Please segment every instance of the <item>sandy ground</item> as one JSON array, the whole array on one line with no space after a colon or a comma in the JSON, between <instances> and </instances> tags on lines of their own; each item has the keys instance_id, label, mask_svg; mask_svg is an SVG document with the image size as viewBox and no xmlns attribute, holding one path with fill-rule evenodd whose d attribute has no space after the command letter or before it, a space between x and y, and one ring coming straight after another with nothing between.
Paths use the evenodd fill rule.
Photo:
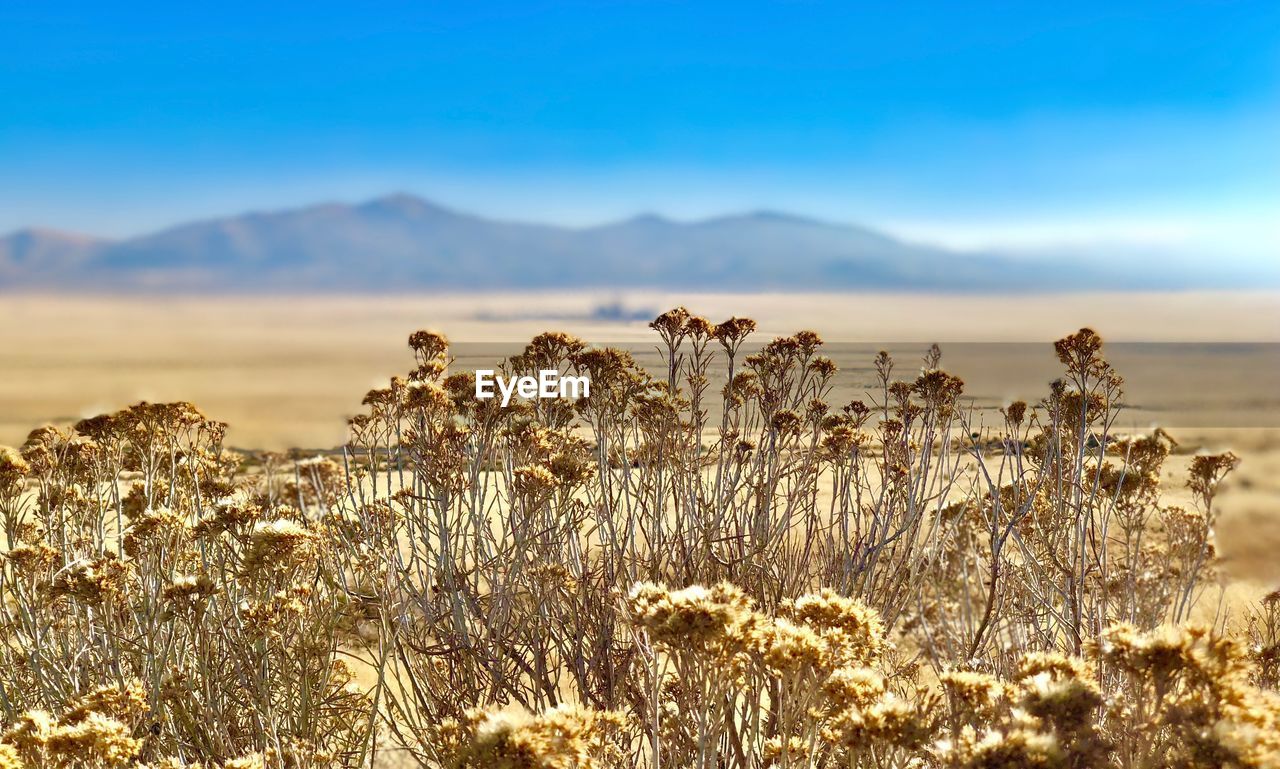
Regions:
<instances>
[{"instance_id":1,"label":"sandy ground","mask_svg":"<svg viewBox=\"0 0 1280 769\"><path fill-rule=\"evenodd\" d=\"M1174 435L1180 442L1177 452L1165 466L1164 488L1166 502L1189 505L1189 495L1185 489L1186 467L1196 452L1231 450L1243 459L1238 470L1230 476L1215 504L1218 511L1217 542L1226 579L1238 592L1237 598L1255 598L1280 587L1280 429L1269 428L1175 430Z\"/></svg>"},{"instance_id":2,"label":"sandy ground","mask_svg":"<svg viewBox=\"0 0 1280 769\"><path fill-rule=\"evenodd\" d=\"M245 447L330 447L344 440L344 417L358 411L362 393L411 366L405 340L414 328L439 328L456 341L457 368L481 367L517 350L536 332L552 329L570 331L594 343L625 344L649 365L658 363L644 318L678 303L716 320L736 313L760 322L759 339L812 327L829 340L827 352L841 368L834 401L862 396L871 384L870 360L881 346L892 350L904 375L911 375L927 342L942 342L946 367L963 378L981 418L1012 398L1037 399L1058 370L1048 342L1086 324L1109 339L1108 357L1126 377L1129 408L1120 422L1127 430L1165 424L1183 444L1165 481L1171 497L1182 497L1182 469L1194 451L1232 449L1245 460L1221 499L1219 542L1231 582L1252 595L1280 584L1280 293L1182 293L1011 296L939 295L675 295L655 293L380 297L92 298L0 296L0 444L19 445L32 427L48 422L66 422L142 400L188 400L230 425L229 443Z\"/></svg>"}]
</instances>

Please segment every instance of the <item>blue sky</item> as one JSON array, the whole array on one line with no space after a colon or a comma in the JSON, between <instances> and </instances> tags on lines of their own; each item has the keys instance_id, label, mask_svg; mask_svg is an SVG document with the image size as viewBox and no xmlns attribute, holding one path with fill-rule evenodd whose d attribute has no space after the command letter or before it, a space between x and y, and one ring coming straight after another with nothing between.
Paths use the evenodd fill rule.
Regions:
<instances>
[{"instance_id":1,"label":"blue sky","mask_svg":"<svg viewBox=\"0 0 1280 769\"><path fill-rule=\"evenodd\" d=\"M1280 5L1278 2L966 2L330 3L5 3L0 13L0 232L31 224L122 236L190 218L329 200L355 200L401 189L484 214L585 225L651 210L683 218L767 207L878 226L912 237L963 246L1051 247L1064 242L1110 242L1219 252L1246 261L1280 254Z\"/></svg>"}]
</instances>

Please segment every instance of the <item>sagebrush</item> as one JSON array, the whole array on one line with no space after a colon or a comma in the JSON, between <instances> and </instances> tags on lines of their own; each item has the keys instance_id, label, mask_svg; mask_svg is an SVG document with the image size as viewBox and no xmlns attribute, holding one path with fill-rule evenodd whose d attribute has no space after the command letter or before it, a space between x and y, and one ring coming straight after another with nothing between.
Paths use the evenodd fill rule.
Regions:
<instances>
[{"instance_id":1,"label":"sagebrush","mask_svg":"<svg viewBox=\"0 0 1280 769\"><path fill-rule=\"evenodd\" d=\"M4 524L0 766L363 766L386 762L434 767L1280 767L1280 592L1234 617L1218 602L1214 501L1238 459L1229 454L1194 456L1186 483L1193 505L1164 502L1160 474L1176 443L1167 433L1118 434L1123 380L1105 361L1099 336L1086 328L1055 343L1064 371L1041 402L975 410L935 348L906 376L886 352L875 359L876 384L862 401L829 403L836 369L813 331L755 344L748 318L714 324L676 308L652 322L666 364L647 372L624 350L592 347L566 334L545 333L499 367L505 377L552 368L591 379L591 396L578 401L477 401L471 372L452 372L447 340L431 331L412 334L413 371L368 394L343 449L317 457L235 452L224 446L225 428L188 404L144 404L62 428L38 428L20 449L0 451L0 511Z\"/></svg>"}]
</instances>

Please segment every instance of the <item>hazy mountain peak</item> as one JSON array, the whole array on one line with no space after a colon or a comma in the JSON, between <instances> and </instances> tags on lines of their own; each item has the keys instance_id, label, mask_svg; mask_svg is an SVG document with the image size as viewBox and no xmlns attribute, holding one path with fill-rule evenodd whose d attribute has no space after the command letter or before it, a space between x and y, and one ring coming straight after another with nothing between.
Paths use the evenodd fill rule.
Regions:
<instances>
[{"instance_id":1,"label":"hazy mountain peak","mask_svg":"<svg viewBox=\"0 0 1280 769\"><path fill-rule=\"evenodd\" d=\"M675 221L655 212L644 212L626 219L619 223L622 225L637 226L666 226L676 224Z\"/></svg>"},{"instance_id":2,"label":"hazy mountain peak","mask_svg":"<svg viewBox=\"0 0 1280 769\"><path fill-rule=\"evenodd\" d=\"M827 224L818 220L789 213L766 209L762 209L749 212L738 217L734 217L758 222L805 225L822 225Z\"/></svg>"},{"instance_id":3,"label":"hazy mountain peak","mask_svg":"<svg viewBox=\"0 0 1280 769\"><path fill-rule=\"evenodd\" d=\"M456 216L460 214L444 207L411 194L401 192L387 195L371 200L358 206L359 210L392 213L408 217L421 217L431 215L441 215Z\"/></svg>"},{"instance_id":4,"label":"hazy mountain peak","mask_svg":"<svg viewBox=\"0 0 1280 769\"><path fill-rule=\"evenodd\" d=\"M1101 288L1161 288L1190 284L1189 277L1089 267L1080 259L1030 261L955 252L902 241L863 227L833 224L771 210L686 222L649 212L611 225L579 229L493 220L455 211L411 194L395 193L357 204L324 204L282 211L259 212L178 225L150 235L111 242L49 230L25 230L0 239L0 289L106 290L394 292L425 290L541 289L582 287L729 290L797 290L878 289L987 290Z\"/></svg>"}]
</instances>

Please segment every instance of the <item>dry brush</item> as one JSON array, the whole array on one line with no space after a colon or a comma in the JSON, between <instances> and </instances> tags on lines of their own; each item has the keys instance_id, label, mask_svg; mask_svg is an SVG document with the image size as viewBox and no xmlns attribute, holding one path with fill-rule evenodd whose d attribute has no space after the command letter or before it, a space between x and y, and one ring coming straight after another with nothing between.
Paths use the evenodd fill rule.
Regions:
<instances>
[{"instance_id":1,"label":"dry brush","mask_svg":"<svg viewBox=\"0 0 1280 769\"><path fill-rule=\"evenodd\" d=\"M224 428L188 404L148 404L32 434L23 448L0 452L0 513L4 527L0 763L9 766L365 766L390 761L433 767L1273 767L1280 764L1280 593L1240 616L1196 626L1216 599L1215 500L1237 460L1229 454L1194 457L1187 480L1192 506L1165 503L1159 477L1176 443L1165 433L1118 435L1123 379L1104 361L1101 338L1087 328L1055 344L1064 372L1038 404L1011 403L994 414L973 409L936 347L907 375L883 352L865 399L830 403L836 368L813 331L756 344L748 318L714 324L676 308L653 321L664 366L647 372L624 350L592 347L566 334L544 333L499 368L506 377L549 369L591 378L591 396L580 400L477 401L473 374L453 371L447 340L431 331L412 335L413 370L367 395L343 450L319 457L235 453L223 445Z\"/></svg>"}]
</instances>

